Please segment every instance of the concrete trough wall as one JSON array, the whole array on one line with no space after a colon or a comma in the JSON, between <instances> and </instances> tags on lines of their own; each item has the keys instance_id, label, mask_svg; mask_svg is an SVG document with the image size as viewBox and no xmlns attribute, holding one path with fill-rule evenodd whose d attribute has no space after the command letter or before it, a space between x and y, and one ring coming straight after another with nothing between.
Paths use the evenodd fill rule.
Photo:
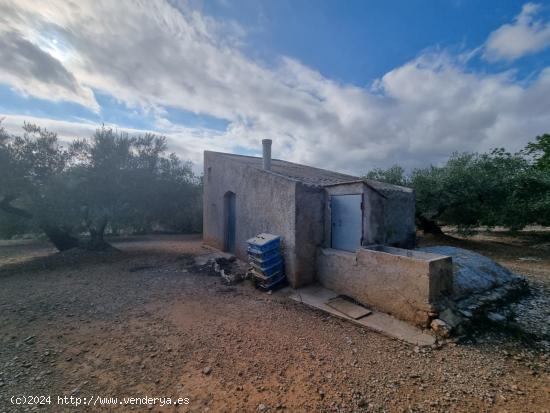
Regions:
<instances>
[{"instance_id":1,"label":"concrete trough wall","mask_svg":"<svg viewBox=\"0 0 550 413\"><path fill-rule=\"evenodd\" d=\"M450 293L452 286L452 261L451 257L377 245L360 249L355 253L329 249L319 249L317 255L317 279L323 286L336 292L347 296L381 311L389 313L398 318L420 326L427 326L430 320L429 313L435 310L441 297Z\"/></svg>"}]
</instances>

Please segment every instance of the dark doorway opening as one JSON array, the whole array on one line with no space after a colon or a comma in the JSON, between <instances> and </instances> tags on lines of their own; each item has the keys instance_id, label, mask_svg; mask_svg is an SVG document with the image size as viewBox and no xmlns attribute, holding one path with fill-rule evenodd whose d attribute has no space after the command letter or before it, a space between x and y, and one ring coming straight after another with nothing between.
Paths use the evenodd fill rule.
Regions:
<instances>
[{"instance_id":1,"label":"dark doorway opening","mask_svg":"<svg viewBox=\"0 0 550 413\"><path fill-rule=\"evenodd\" d=\"M229 191L224 194L224 251L232 253L235 253L236 235L236 196L234 192Z\"/></svg>"}]
</instances>

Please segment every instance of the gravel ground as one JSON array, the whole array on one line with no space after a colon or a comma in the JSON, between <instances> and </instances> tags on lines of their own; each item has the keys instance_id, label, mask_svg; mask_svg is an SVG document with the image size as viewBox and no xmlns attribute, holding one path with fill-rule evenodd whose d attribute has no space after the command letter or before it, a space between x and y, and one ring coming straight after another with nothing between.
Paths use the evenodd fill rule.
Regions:
<instances>
[{"instance_id":1,"label":"gravel ground","mask_svg":"<svg viewBox=\"0 0 550 413\"><path fill-rule=\"evenodd\" d=\"M220 278L192 272L193 257L208 252L197 237L187 236L132 237L115 243L121 251L105 254L74 253L50 254L45 245L25 244L26 261L15 244L2 243L0 251L0 412L37 411L62 412L66 411L253 412L257 411L320 412L494 412L548 412L550 404L549 355L538 345L528 345L504 332L490 331L459 344L423 349L407 345L292 302L283 292L268 294L255 291L248 282L226 287ZM517 261L507 249L503 256L476 240L479 253L487 253L505 265L512 261L515 269L548 286L549 252L533 249L543 261ZM122 397L153 397L188 398L190 404L163 406L159 404L125 405ZM19 406L11 405L11 396L50 395L52 404ZM58 404L58 396L70 396L96 400L96 406L71 406ZM97 405L97 398L119 397L116 405ZM525 256L524 248L515 253Z\"/></svg>"}]
</instances>

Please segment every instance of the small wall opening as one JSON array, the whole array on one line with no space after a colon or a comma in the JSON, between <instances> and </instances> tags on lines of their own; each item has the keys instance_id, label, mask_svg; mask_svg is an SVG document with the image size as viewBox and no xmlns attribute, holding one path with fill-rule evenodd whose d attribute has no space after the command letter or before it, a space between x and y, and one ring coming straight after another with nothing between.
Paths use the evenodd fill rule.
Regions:
<instances>
[{"instance_id":1,"label":"small wall opening","mask_svg":"<svg viewBox=\"0 0 550 413\"><path fill-rule=\"evenodd\" d=\"M236 197L235 193L229 191L224 194L224 252L235 253L236 237Z\"/></svg>"}]
</instances>

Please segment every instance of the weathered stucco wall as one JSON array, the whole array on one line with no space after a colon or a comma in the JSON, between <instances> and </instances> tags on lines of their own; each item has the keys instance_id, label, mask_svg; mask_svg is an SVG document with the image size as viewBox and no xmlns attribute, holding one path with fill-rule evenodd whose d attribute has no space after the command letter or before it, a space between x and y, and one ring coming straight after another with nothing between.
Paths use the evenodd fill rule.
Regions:
<instances>
[{"instance_id":1,"label":"weathered stucco wall","mask_svg":"<svg viewBox=\"0 0 550 413\"><path fill-rule=\"evenodd\" d=\"M364 185L365 191L365 210L364 212L365 216L364 225L365 223L363 245L380 244L385 243L385 216L387 207L385 198L368 186Z\"/></svg>"},{"instance_id":2,"label":"weathered stucco wall","mask_svg":"<svg viewBox=\"0 0 550 413\"><path fill-rule=\"evenodd\" d=\"M449 293L452 286L452 259L448 257L388 247L376 246L375 249L360 248L356 253L327 249L319 249L317 256L317 278L322 285L338 293L349 296L362 303L420 326L426 326L430 319L428 313L435 309L441 296Z\"/></svg>"},{"instance_id":3,"label":"weathered stucco wall","mask_svg":"<svg viewBox=\"0 0 550 413\"><path fill-rule=\"evenodd\" d=\"M211 152L205 152L204 159L204 205L203 242L208 245L223 250L224 244L224 194L229 191L235 193L236 203L236 247L235 256L247 261L246 240L262 232L268 232L281 235L284 247L285 271L291 284L295 284L296 265L295 238L296 229L295 202L296 182L245 164Z\"/></svg>"},{"instance_id":4,"label":"weathered stucco wall","mask_svg":"<svg viewBox=\"0 0 550 413\"><path fill-rule=\"evenodd\" d=\"M320 246L330 247L331 214L329 201L331 195L362 194L364 199L363 220L363 245L387 243L410 247L414 246L414 193L392 190L383 195L362 182L354 182L322 188L304 184L290 177L264 170L250 163L250 157L229 156L219 153L205 151L204 156L204 206L203 237L205 244L224 250L224 195L229 191L235 193L236 225L235 254L243 260L247 259L246 240L262 232L270 232L281 236L283 241L286 274L293 287L299 287L314 281L318 267L317 250Z\"/></svg>"},{"instance_id":5,"label":"weathered stucco wall","mask_svg":"<svg viewBox=\"0 0 550 413\"><path fill-rule=\"evenodd\" d=\"M325 192L320 188L309 187L297 182L296 189L296 262L295 287L304 286L314 281L316 273L316 252L318 247L322 246L324 235L324 208Z\"/></svg>"},{"instance_id":6,"label":"weathered stucco wall","mask_svg":"<svg viewBox=\"0 0 550 413\"><path fill-rule=\"evenodd\" d=\"M411 189L403 191L396 191L392 190L383 192L387 196L385 210L385 244L403 248L414 248L416 239L415 212L415 192Z\"/></svg>"}]
</instances>

